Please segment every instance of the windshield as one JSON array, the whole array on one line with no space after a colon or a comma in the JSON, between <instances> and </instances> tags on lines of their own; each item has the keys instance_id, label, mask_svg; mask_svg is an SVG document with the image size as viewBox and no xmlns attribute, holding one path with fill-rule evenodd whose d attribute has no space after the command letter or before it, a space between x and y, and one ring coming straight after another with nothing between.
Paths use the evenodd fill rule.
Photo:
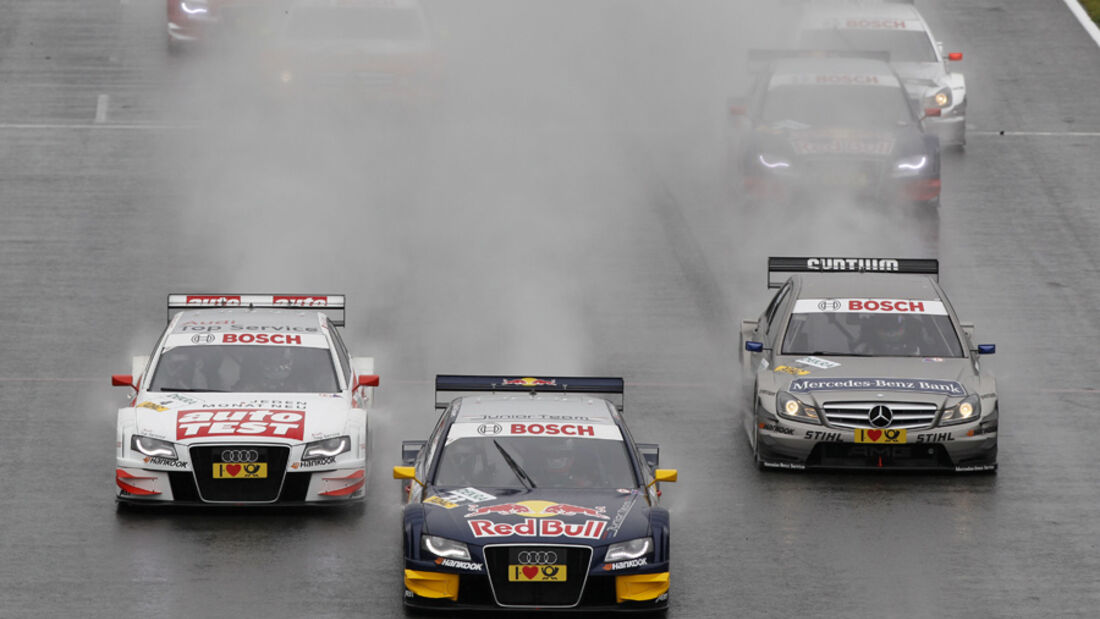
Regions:
<instances>
[{"instance_id":1,"label":"windshield","mask_svg":"<svg viewBox=\"0 0 1100 619\"><path fill-rule=\"evenodd\" d=\"M329 8L306 8L294 10L288 28L288 34L291 38L305 40L387 39L391 40L416 39L422 36L419 16L415 11L389 8L367 7L331 7Z\"/></svg>"},{"instance_id":2,"label":"windshield","mask_svg":"<svg viewBox=\"0 0 1100 619\"><path fill-rule=\"evenodd\" d=\"M258 393L278 392L285 393L333 393L339 391L337 376L328 349L302 346L241 345L206 345L202 346L179 346L164 350L158 360L150 387L151 391L244 392Z\"/></svg>"},{"instance_id":3,"label":"windshield","mask_svg":"<svg viewBox=\"0 0 1100 619\"><path fill-rule=\"evenodd\" d=\"M447 444L443 450L434 483L439 486L468 487L564 489L587 488L634 488L638 486L623 440L606 440L586 438L497 436L461 438Z\"/></svg>"},{"instance_id":4,"label":"windshield","mask_svg":"<svg viewBox=\"0 0 1100 619\"><path fill-rule=\"evenodd\" d=\"M831 29L804 31L801 37L801 45L804 49L854 51L885 51L890 53L890 62L936 62L936 55L928 35L922 30L871 30Z\"/></svg>"},{"instance_id":5,"label":"windshield","mask_svg":"<svg viewBox=\"0 0 1100 619\"><path fill-rule=\"evenodd\" d=\"M870 85L829 85L793 84L773 86L768 92L762 106L762 118L764 122L794 121L811 126L824 126L870 128L892 128L912 122L912 114L901 87Z\"/></svg>"},{"instance_id":6,"label":"windshield","mask_svg":"<svg viewBox=\"0 0 1100 619\"><path fill-rule=\"evenodd\" d=\"M948 315L926 314L826 313L793 313L790 318L782 346L782 354L926 357L962 357L962 347Z\"/></svg>"}]
</instances>

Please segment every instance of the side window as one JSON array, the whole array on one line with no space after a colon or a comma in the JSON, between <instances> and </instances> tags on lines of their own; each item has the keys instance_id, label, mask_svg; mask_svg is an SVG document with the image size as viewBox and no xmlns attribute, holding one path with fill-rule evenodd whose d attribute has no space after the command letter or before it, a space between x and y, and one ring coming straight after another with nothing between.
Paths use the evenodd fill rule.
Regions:
<instances>
[{"instance_id":1,"label":"side window","mask_svg":"<svg viewBox=\"0 0 1100 619\"><path fill-rule=\"evenodd\" d=\"M775 332L775 319L779 309L788 295L793 285L788 281L777 293L766 309L762 320L767 323L767 335L772 336Z\"/></svg>"},{"instance_id":2,"label":"side window","mask_svg":"<svg viewBox=\"0 0 1100 619\"><path fill-rule=\"evenodd\" d=\"M352 380L350 373L351 368L349 354L340 336L338 331L332 323L326 319L329 331L336 350L336 355L339 361L340 367L340 371L345 378L345 381L350 384Z\"/></svg>"}]
</instances>

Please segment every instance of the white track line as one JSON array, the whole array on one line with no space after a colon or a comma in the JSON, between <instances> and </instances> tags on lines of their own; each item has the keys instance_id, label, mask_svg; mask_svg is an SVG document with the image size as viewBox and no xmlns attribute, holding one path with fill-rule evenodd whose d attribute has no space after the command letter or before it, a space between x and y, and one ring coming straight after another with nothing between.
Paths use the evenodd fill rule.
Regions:
<instances>
[{"instance_id":1,"label":"white track line","mask_svg":"<svg viewBox=\"0 0 1100 619\"><path fill-rule=\"evenodd\" d=\"M1100 28L1090 17L1078 0L1064 0L1065 4L1078 20L1097 45L1100 46Z\"/></svg>"},{"instance_id":2,"label":"white track line","mask_svg":"<svg viewBox=\"0 0 1100 619\"><path fill-rule=\"evenodd\" d=\"M102 124L106 123L109 104L109 95L105 94L100 94L97 98L97 102L94 122L97 124Z\"/></svg>"}]
</instances>

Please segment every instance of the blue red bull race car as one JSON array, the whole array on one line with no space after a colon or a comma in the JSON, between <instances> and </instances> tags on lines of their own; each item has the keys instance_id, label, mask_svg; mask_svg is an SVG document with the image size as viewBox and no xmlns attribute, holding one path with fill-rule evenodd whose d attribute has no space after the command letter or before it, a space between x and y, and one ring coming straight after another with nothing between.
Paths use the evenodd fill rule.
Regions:
<instances>
[{"instance_id":1,"label":"blue red bull race car","mask_svg":"<svg viewBox=\"0 0 1100 619\"><path fill-rule=\"evenodd\" d=\"M406 465L394 468L394 478L410 480L404 513L405 603L410 607L446 609L655 610L667 609L669 592L669 512L659 504L658 481L676 481L676 470L656 468L660 449L655 445L634 443L621 415L622 378L587 378L441 375L436 378L437 408L445 409L428 441L407 441L402 445ZM439 403L439 392L474 393ZM618 397L618 404L602 396Z\"/></svg>"}]
</instances>

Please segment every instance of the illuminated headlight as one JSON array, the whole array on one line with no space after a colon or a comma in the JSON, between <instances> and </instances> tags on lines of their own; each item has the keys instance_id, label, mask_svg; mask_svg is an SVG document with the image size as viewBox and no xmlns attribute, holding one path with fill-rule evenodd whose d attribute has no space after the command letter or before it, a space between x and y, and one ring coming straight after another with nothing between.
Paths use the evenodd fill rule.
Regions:
<instances>
[{"instance_id":1,"label":"illuminated headlight","mask_svg":"<svg viewBox=\"0 0 1100 619\"><path fill-rule=\"evenodd\" d=\"M292 72L288 70L283 70L279 75L279 79L282 83L287 84L293 81L293 77L294 77Z\"/></svg>"},{"instance_id":2,"label":"illuminated headlight","mask_svg":"<svg viewBox=\"0 0 1100 619\"><path fill-rule=\"evenodd\" d=\"M788 418L803 422L820 424L818 414L815 408L807 405L802 402L789 393L784 391L779 391L777 395L777 405L776 409L779 415Z\"/></svg>"},{"instance_id":3,"label":"illuminated headlight","mask_svg":"<svg viewBox=\"0 0 1100 619\"><path fill-rule=\"evenodd\" d=\"M652 548L652 538L646 537L623 542L616 543L609 546L604 561L609 562L620 561L634 559L641 557L649 553Z\"/></svg>"},{"instance_id":4,"label":"illuminated headlight","mask_svg":"<svg viewBox=\"0 0 1100 619\"><path fill-rule=\"evenodd\" d=\"M929 105L926 107L931 107L946 108L950 106L952 102L951 88L945 87L937 91L927 98Z\"/></svg>"},{"instance_id":5,"label":"illuminated headlight","mask_svg":"<svg viewBox=\"0 0 1100 619\"><path fill-rule=\"evenodd\" d=\"M927 155L916 155L899 159L895 165L895 176L907 176L920 174L928 165L929 161Z\"/></svg>"},{"instance_id":6,"label":"illuminated headlight","mask_svg":"<svg viewBox=\"0 0 1100 619\"><path fill-rule=\"evenodd\" d=\"M178 456L174 444L167 441L139 435L133 435L131 441L131 449L146 456L158 457L175 460Z\"/></svg>"},{"instance_id":7,"label":"illuminated headlight","mask_svg":"<svg viewBox=\"0 0 1100 619\"><path fill-rule=\"evenodd\" d=\"M306 460L330 457L349 451L351 442L349 436L341 436L312 442L307 444L303 452L301 460Z\"/></svg>"},{"instance_id":8,"label":"illuminated headlight","mask_svg":"<svg viewBox=\"0 0 1100 619\"><path fill-rule=\"evenodd\" d=\"M446 558L465 561L469 561L471 558L467 545L464 543L440 537L428 535L423 535L421 539L423 549L428 552L436 556Z\"/></svg>"},{"instance_id":9,"label":"illuminated headlight","mask_svg":"<svg viewBox=\"0 0 1100 619\"><path fill-rule=\"evenodd\" d=\"M981 405L979 396L975 394L966 397L956 405L945 409L941 421L941 425L949 425L973 421L979 418L981 413Z\"/></svg>"},{"instance_id":10,"label":"illuminated headlight","mask_svg":"<svg viewBox=\"0 0 1100 619\"><path fill-rule=\"evenodd\" d=\"M180 3L180 7L183 12L189 15L208 15L209 9L205 0L189 0Z\"/></svg>"},{"instance_id":11,"label":"illuminated headlight","mask_svg":"<svg viewBox=\"0 0 1100 619\"><path fill-rule=\"evenodd\" d=\"M761 166L768 169L775 170L783 170L788 169L792 166L788 159L772 154L759 154L757 159Z\"/></svg>"}]
</instances>

